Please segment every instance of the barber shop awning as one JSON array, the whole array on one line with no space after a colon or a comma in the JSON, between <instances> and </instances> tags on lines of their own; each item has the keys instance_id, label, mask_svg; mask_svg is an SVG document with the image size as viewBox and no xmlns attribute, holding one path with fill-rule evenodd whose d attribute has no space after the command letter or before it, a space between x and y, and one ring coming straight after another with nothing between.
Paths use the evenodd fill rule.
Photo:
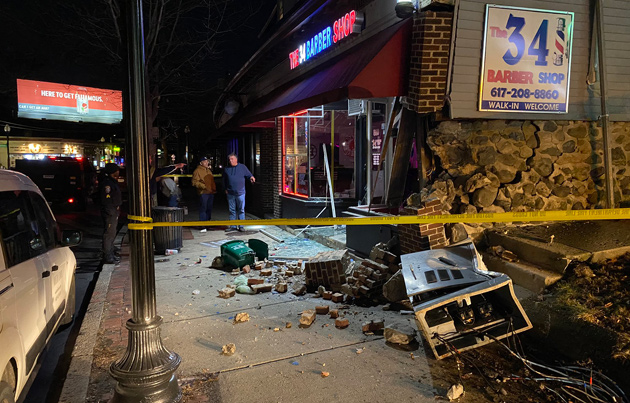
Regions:
<instances>
[{"instance_id":1,"label":"barber shop awning","mask_svg":"<svg viewBox=\"0 0 630 403\"><path fill-rule=\"evenodd\" d=\"M394 25L351 49L336 62L282 89L277 90L246 107L237 119L238 126L246 125L265 119L288 114L304 109L345 99L359 99L397 96L406 94L406 80L408 49L411 27L410 19Z\"/></svg>"}]
</instances>

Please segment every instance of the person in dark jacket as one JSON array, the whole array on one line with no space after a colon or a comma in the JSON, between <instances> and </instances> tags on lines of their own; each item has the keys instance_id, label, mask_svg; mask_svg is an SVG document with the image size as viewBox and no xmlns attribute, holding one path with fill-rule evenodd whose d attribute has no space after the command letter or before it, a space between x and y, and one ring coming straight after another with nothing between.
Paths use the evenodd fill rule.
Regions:
<instances>
[{"instance_id":1,"label":"person in dark jacket","mask_svg":"<svg viewBox=\"0 0 630 403\"><path fill-rule=\"evenodd\" d=\"M101 207L101 214L104 226L103 240L102 245L103 261L108 264L119 263L120 259L114 254L114 241L116 234L118 220L119 210L122 203L122 196L117 179L119 175L119 167L114 163L107 163L103 169L104 175L101 181L99 181L99 195Z\"/></svg>"},{"instance_id":2,"label":"person in dark jacket","mask_svg":"<svg viewBox=\"0 0 630 403\"><path fill-rule=\"evenodd\" d=\"M151 202L151 207L156 207L158 204L158 182L162 176L166 175L173 174L176 170L181 169L187 164L181 163L158 168L154 167L154 163L151 157L149 159L150 170L149 174L150 178L149 183Z\"/></svg>"},{"instance_id":3,"label":"person in dark jacket","mask_svg":"<svg viewBox=\"0 0 630 403\"><path fill-rule=\"evenodd\" d=\"M252 183L255 183L255 178L246 166L239 163L236 155L232 153L228 156L229 164L224 170L223 175L223 182L229 205L229 220L245 220L245 181L248 180ZM231 226L225 231L244 231L244 226Z\"/></svg>"}]
</instances>

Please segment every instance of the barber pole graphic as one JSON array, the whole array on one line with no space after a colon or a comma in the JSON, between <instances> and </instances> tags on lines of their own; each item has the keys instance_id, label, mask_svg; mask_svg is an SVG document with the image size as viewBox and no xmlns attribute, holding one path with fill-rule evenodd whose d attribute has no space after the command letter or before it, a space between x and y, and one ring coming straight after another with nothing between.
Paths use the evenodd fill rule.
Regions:
<instances>
[{"instance_id":1,"label":"barber pole graphic","mask_svg":"<svg viewBox=\"0 0 630 403\"><path fill-rule=\"evenodd\" d=\"M556 32L555 45L554 59L553 61L554 65L559 66L563 65L565 49L566 44L565 35L565 18L558 18L557 21L558 23Z\"/></svg>"}]
</instances>

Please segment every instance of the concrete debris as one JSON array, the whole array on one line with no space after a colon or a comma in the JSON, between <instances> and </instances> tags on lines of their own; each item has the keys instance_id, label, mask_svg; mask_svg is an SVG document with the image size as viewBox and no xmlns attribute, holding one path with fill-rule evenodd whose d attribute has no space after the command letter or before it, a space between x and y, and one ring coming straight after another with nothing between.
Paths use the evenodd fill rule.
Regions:
<instances>
[{"instance_id":1,"label":"concrete debris","mask_svg":"<svg viewBox=\"0 0 630 403\"><path fill-rule=\"evenodd\" d=\"M307 310L302 312L300 319L300 325L305 326L309 326L314 322L316 317L316 313L315 310Z\"/></svg>"},{"instance_id":2,"label":"concrete debris","mask_svg":"<svg viewBox=\"0 0 630 403\"><path fill-rule=\"evenodd\" d=\"M326 306L316 306L315 310L317 314L323 315L328 314L330 309L329 306L325 305Z\"/></svg>"},{"instance_id":3,"label":"concrete debris","mask_svg":"<svg viewBox=\"0 0 630 403\"><path fill-rule=\"evenodd\" d=\"M404 278L402 274L402 270L398 270L383 286L383 295L388 301L393 302L397 302L402 300L407 299L407 291L406 291Z\"/></svg>"},{"instance_id":4,"label":"concrete debris","mask_svg":"<svg viewBox=\"0 0 630 403\"><path fill-rule=\"evenodd\" d=\"M373 320L369 322L363 323L362 328L362 332L365 333L374 333L383 331L384 327L385 327L384 322L384 320Z\"/></svg>"},{"instance_id":5,"label":"concrete debris","mask_svg":"<svg viewBox=\"0 0 630 403\"><path fill-rule=\"evenodd\" d=\"M275 285L275 291L277 291L279 293L286 293L288 289L288 284L285 282L280 282Z\"/></svg>"},{"instance_id":6,"label":"concrete debris","mask_svg":"<svg viewBox=\"0 0 630 403\"><path fill-rule=\"evenodd\" d=\"M292 293L297 296L300 296L305 294L306 292L306 286L303 284L296 284L293 286L293 290Z\"/></svg>"},{"instance_id":7,"label":"concrete debris","mask_svg":"<svg viewBox=\"0 0 630 403\"><path fill-rule=\"evenodd\" d=\"M490 247L490 249L491 253L498 257L511 262L516 262L519 260L517 255L499 245L497 245Z\"/></svg>"},{"instance_id":8,"label":"concrete debris","mask_svg":"<svg viewBox=\"0 0 630 403\"><path fill-rule=\"evenodd\" d=\"M222 354L228 356L230 356L234 354L236 350L236 348L234 343L229 343L223 346L222 347Z\"/></svg>"},{"instance_id":9,"label":"concrete debris","mask_svg":"<svg viewBox=\"0 0 630 403\"><path fill-rule=\"evenodd\" d=\"M407 325L399 324L391 324L386 326L384 330L384 336L387 342L395 344L406 345L414 341L415 341L416 330Z\"/></svg>"},{"instance_id":10,"label":"concrete debris","mask_svg":"<svg viewBox=\"0 0 630 403\"><path fill-rule=\"evenodd\" d=\"M447 392L446 397L451 401L455 400L462 396L464 393L464 389L463 385L459 384L455 385L452 385Z\"/></svg>"},{"instance_id":11,"label":"concrete debris","mask_svg":"<svg viewBox=\"0 0 630 403\"><path fill-rule=\"evenodd\" d=\"M335 319L339 317L339 313L337 309L333 309L329 311L330 318Z\"/></svg>"},{"instance_id":12,"label":"concrete debris","mask_svg":"<svg viewBox=\"0 0 630 403\"><path fill-rule=\"evenodd\" d=\"M194 295L198 295L200 294L200 290L196 289L192 291L193 296Z\"/></svg>"},{"instance_id":13,"label":"concrete debris","mask_svg":"<svg viewBox=\"0 0 630 403\"><path fill-rule=\"evenodd\" d=\"M220 290L219 291L219 297L227 299L235 296L236 291L235 289L226 287Z\"/></svg>"},{"instance_id":14,"label":"concrete debris","mask_svg":"<svg viewBox=\"0 0 630 403\"><path fill-rule=\"evenodd\" d=\"M348 327L349 325L349 320L346 318L337 318L335 321L335 327L339 329L344 329Z\"/></svg>"},{"instance_id":15,"label":"concrete debris","mask_svg":"<svg viewBox=\"0 0 630 403\"><path fill-rule=\"evenodd\" d=\"M251 286L251 288L257 293L271 292L273 287L273 284L256 284Z\"/></svg>"},{"instance_id":16,"label":"concrete debris","mask_svg":"<svg viewBox=\"0 0 630 403\"><path fill-rule=\"evenodd\" d=\"M234 323L241 323L248 322L250 319L250 317L248 313L243 312L237 314L234 319Z\"/></svg>"}]
</instances>

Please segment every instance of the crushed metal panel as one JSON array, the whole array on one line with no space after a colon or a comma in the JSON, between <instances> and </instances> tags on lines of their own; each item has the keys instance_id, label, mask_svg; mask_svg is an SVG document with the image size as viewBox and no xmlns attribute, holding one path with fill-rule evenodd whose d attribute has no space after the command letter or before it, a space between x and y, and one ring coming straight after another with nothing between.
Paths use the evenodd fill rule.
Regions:
<instances>
[{"instance_id":1,"label":"crushed metal panel","mask_svg":"<svg viewBox=\"0 0 630 403\"><path fill-rule=\"evenodd\" d=\"M407 293L410 297L431 291L436 291L447 288L466 286L489 280L491 273L487 271L472 242L440 249L417 252L401 256L402 269Z\"/></svg>"},{"instance_id":2,"label":"crushed metal panel","mask_svg":"<svg viewBox=\"0 0 630 403\"><path fill-rule=\"evenodd\" d=\"M400 256L403 267L403 275L409 296L415 312L416 323L437 359L448 357L455 351L464 351L485 345L532 328L530 321L514 293L512 281L507 275L484 270L485 267L472 242L437 250L425 251ZM439 270L447 270L448 278L444 272ZM453 274L453 270L461 276ZM434 274L436 282L433 277L430 272Z\"/></svg>"}]
</instances>

